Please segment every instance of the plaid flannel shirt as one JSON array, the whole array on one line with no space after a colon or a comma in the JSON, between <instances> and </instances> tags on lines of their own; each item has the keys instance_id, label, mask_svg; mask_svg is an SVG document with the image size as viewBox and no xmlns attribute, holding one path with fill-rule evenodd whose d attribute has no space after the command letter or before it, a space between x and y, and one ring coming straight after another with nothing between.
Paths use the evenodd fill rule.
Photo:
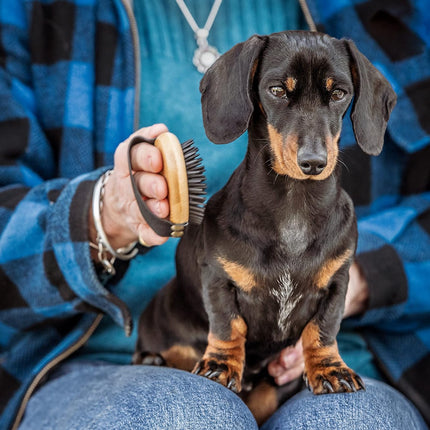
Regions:
<instances>
[{"instance_id":1,"label":"plaid flannel shirt","mask_svg":"<svg viewBox=\"0 0 430 430\"><path fill-rule=\"evenodd\" d=\"M89 254L87 215L94 182L112 161L115 147L133 131L136 65L134 56L132 22L121 0L0 0L0 381L0 428L7 428L18 422L26 401L47 371L82 345L96 327L100 312L106 313L129 331L130 319L126 306L109 291L113 281L100 283ZM399 102L393 114L383 153L377 158L369 157L357 150L350 127L346 123L343 135L342 159L349 166L344 175L344 185L355 201L360 220L358 258L370 285L370 310L360 319L351 320L349 324L362 330L388 378L414 401L429 422L430 320L430 159L429 130L430 126L429 33L422 18L428 16L421 1L413 8L407 0L345 1L307 0L311 13L320 27L334 36L354 38L359 48L386 74L399 96ZM402 32L396 39L387 39L378 29L381 23Z\"/></svg>"}]
</instances>

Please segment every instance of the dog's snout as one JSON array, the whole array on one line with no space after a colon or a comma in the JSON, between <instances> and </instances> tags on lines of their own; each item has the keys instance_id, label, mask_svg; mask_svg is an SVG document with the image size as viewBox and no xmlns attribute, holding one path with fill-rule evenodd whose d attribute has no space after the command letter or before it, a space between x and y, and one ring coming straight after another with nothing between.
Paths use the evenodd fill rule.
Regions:
<instances>
[{"instance_id":1,"label":"dog's snout","mask_svg":"<svg viewBox=\"0 0 430 430\"><path fill-rule=\"evenodd\" d=\"M299 152L297 160L300 168L304 174L309 175L317 175L321 173L327 165L327 158L326 154L308 153L310 152L302 153Z\"/></svg>"}]
</instances>

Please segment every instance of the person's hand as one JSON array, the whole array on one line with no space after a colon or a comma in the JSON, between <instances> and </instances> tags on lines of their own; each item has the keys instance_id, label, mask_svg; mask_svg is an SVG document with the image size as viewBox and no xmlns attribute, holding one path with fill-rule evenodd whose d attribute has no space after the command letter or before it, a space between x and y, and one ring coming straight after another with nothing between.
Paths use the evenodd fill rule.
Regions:
<instances>
[{"instance_id":1,"label":"person's hand","mask_svg":"<svg viewBox=\"0 0 430 430\"><path fill-rule=\"evenodd\" d=\"M110 244L115 249L125 246L134 241L139 240L148 246L159 245L166 242L168 238L158 236L148 225L141 214L134 196L129 176L128 157L128 148L130 140L137 135L150 139L157 137L161 133L168 131L164 124L156 124L149 127L142 128L134 133L117 147L114 156L114 168L105 186L103 201L103 207L101 215L102 224ZM133 146L131 153L132 168L136 182L143 198L152 212L162 219L169 215L169 205L166 198L168 193L167 184L163 176L159 175L163 166L161 152L154 146L146 142ZM92 219L89 226L93 227ZM91 233L95 236L95 232Z\"/></svg>"},{"instance_id":2,"label":"person's hand","mask_svg":"<svg viewBox=\"0 0 430 430\"><path fill-rule=\"evenodd\" d=\"M283 385L301 376L304 369L304 362L302 342L301 339L293 346L287 347L281 351L277 358L268 364L268 372L274 378L276 385Z\"/></svg>"},{"instance_id":3,"label":"person's hand","mask_svg":"<svg viewBox=\"0 0 430 430\"><path fill-rule=\"evenodd\" d=\"M295 346L288 347L281 351L278 357L268 364L268 372L275 380L276 384L281 385L300 377L303 372L304 367L304 363L302 343L300 339ZM366 310L368 295L368 287L365 279L359 266L355 262L351 265L349 273L350 277L345 301L344 318L362 313Z\"/></svg>"}]
</instances>

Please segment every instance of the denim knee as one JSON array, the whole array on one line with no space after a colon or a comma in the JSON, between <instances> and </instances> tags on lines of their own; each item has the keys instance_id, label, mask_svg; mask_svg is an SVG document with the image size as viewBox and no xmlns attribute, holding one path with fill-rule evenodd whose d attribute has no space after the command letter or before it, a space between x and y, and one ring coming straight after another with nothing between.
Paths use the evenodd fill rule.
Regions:
<instances>
[{"instance_id":1,"label":"denim knee","mask_svg":"<svg viewBox=\"0 0 430 430\"><path fill-rule=\"evenodd\" d=\"M315 395L306 390L301 392L285 403L265 424L262 428L263 430L288 429L301 430L299 429L314 430L326 429L335 430L346 429L355 430L405 430L423 430L427 428L421 416L412 404L401 394L391 387L379 381L369 379L365 379L366 391L360 391L356 393L343 393L339 394Z\"/></svg>"},{"instance_id":2,"label":"denim knee","mask_svg":"<svg viewBox=\"0 0 430 430\"><path fill-rule=\"evenodd\" d=\"M73 364L63 368L31 398L20 430L39 429L57 429L61 428L74 429L157 429L181 429L200 430L215 429L250 430L258 428L251 413L239 397L221 385L196 375L173 369L144 366L131 366L83 364Z\"/></svg>"}]
</instances>

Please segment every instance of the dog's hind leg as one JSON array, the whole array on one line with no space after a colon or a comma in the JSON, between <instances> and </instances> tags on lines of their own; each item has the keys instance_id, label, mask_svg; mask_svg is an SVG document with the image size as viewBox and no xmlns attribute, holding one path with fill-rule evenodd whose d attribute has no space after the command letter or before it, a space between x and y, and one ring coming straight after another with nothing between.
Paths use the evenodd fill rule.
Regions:
<instances>
[{"instance_id":1,"label":"dog's hind leg","mask_svg":"<svg viewBox=\"0 0 430 430\"><path fill-rule=\"evenodd\" d=\"M176 344L169 348L159 353L157 353L146 351L135 352L132 359L133 364L151 365L158 366L165 366L179 369L187 371L191 371L197 362L201 357L201 353L191 346Z\"/></svg>"}]
</instances>

